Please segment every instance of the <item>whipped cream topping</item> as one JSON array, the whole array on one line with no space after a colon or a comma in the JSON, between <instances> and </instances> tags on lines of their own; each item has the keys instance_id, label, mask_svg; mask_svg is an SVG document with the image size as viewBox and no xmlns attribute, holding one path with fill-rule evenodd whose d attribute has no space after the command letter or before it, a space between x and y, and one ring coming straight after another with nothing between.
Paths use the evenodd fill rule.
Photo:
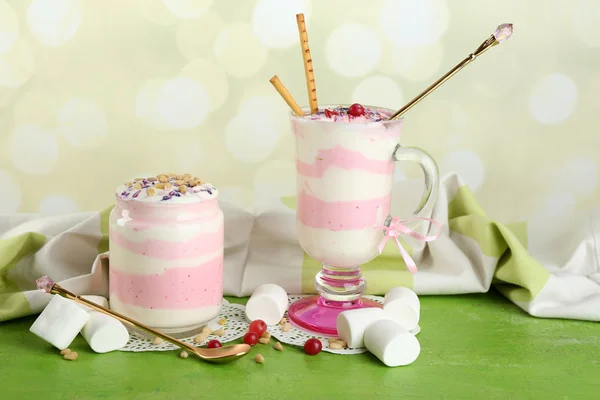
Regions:
<instances>
[{"instance_id":1,"label":"whipped cream topping","mask_svg":"<svg viewBox=\"0 0 600 400\"><path fill-rule=\"evenodd\" d=\"M188 203L195 203L216 198L218 195L218 190L211 184L189 174L178 175L171 173L167 174L161 174L151 177L138 177L119 186L116 191L117 198L128 201L134 201L158 203L175 203L179 204Z\"/></svg>"},{"instance_id":2,"label":"whipped cream topping","mask_svg":"<svg viewBox=\"0 0 600 400\"><path fill-rule=\"evenodd\" d=\"M345 106L337 106L339 107L321 109L316 113L307 115L301 118L315 120L328 120L333 122L346 123L366 123L377 122L388 119L393 114L387 110L376 108L364 107L364 115L356 116L349 113L349 107Z\"/></svg>"}]
</instances>

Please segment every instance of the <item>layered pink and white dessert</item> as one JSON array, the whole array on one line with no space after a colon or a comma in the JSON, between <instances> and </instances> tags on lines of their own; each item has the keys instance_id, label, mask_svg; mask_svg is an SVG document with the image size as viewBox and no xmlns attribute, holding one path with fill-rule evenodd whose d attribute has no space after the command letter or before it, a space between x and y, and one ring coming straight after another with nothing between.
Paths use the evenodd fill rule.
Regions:
<instances>
[{"instance_id":1,"label":"layered pink and white dessert","mask_svg":"<svg viewBox=\"0 0 600 400\"><path fill-rule=\"evenodd\" d=\"M116 193L116 205L111 214L109 227L110 249L110 308L152 327L171 332L184 331L200 326L218 315L222 305L223 283L224 218L218 204L218 190L212 185L190 175L162 174L154 177L137 178L120 186Z\"/></svg>"},{"instance_id":2,"label":"layered pink and white dessert","mask_svg":"<svg viewBox=\"0 0 600 400\"><path fill-rule=\"evenodd\" d=\"M378 255L378 247L383 235L382 227L389 215L394 167L392 156L401 134L401 121L387 121L393 111L385 109L364 107L356 104L349 107L334 107L321 110L317 113L301 117L292 117L292 125L297 144L297 236L302 247L310 256L330 266L339 267L355 267L370 261Z\"/></svg>"}]
</instances>

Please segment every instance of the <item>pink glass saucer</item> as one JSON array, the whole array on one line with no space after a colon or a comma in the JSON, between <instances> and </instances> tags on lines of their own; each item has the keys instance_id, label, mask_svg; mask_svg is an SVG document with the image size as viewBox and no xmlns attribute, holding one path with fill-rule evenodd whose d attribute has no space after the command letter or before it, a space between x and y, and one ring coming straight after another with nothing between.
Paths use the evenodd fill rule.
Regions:
<instances>
[{"instance_id":1,"label":"pink glass saucer","mask_svg":"<svg viewBox=\"0 0 600 400\"><path fill-rule=\"evenodd\" d=\"M318 295L303 298L291 304L288 310L288 316L291 322L301 328L320 334L336 336L338 335L336 326L337 318L341 312L354 309L375 307L382 308L381 304L366 298L361 298L351 301L334 301L325 299Z\"/></svg>"}]
</instances>

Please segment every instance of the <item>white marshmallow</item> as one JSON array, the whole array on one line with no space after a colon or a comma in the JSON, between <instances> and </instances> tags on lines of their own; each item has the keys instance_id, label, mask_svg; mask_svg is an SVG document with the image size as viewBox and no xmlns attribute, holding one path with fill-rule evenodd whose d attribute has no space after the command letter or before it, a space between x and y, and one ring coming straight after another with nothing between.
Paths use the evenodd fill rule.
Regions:
<instances>
[{"instance_id":1,"label":"white marshmallow","mask_svg":"<svg viewBox=\"0 0 600 400\"><path fill-rule=\"evenodd\" d=\"M129 339L129 333L123 324L118 320L113 317L96 311L89 312L90 318L81 331L82 335L93 351L97 353L104 353L120 349L126 345Z\"/></svg>"},{"instance_id":2,"label":"white marshmallow","mask_svg":"<svg viewBox=\"0 0 600 400\"><path fill-rule=\"evenodd\" d=\"M84 295L80 296L80 297L87 300L106 308L109 308L109 304L107 299L101 296L93 295ZM94 311L92 308L80 303L76 303L78 306L89 312Z\"/></svg>"},{"instance_id":3,"label":"white marshmallow","mask_svg":"<svg viewBox=\"0 0 600 400\"><path fill-rule=\"evenodd\" d=\"M372 324L367 328L364 338L365 345L368 350L387 366L392 367L409 365L416 360L420 352L420 344L417 338L395 321L387 319L383 319Z\"/></svg>"},{"instance_id":4,"label":"white marshmallow","mask_svg":"<svg viewBox=\"0 0 600 400\"><path fill-rule=\"evenodd\" d=\"M263 284L255 290L247 302L245 310L247 318L251 321L258 319L262 320L268 325L275 325L281 320L288 307L288 297L286 291L280 286L273 284Z\"/></svg>"},{"instance_id":5,"label":"white marshmallow","mask_svg":"<svg viewBox=\"0 0 600 400\"><path fill-rule=\"evenodd\" d=\"M404 287L396 287L389 290L385 295L383 308L386 318L391 319L397 322L406 329L410 331L416 328L420 318L420 303L418 297L415 292L408 288Z\"/></svg>"},{"instance_id":6,"label":"white marshmallow","mask_svg":"<svg viewBox=\"0 0 600 400\"><path fill-rule=\"evenodd\" d=\"M54 346L60 350L66 349L72 342L90 318L89 313L78 307L77 303L71 300L66 299L58 295L54 295L46 307L34 322L29 331L41 338Z\"/></svg>"},{"instance_id":7,"label":"white marshmallow","mask_svg":"<svg viewBox=\"0 0 600 400\"><path fill-rule=\"evenodd\" d=\"M382 309L377 307L366 308L354 309L342 312L337 316L336 327L338 335L350 348L360 348L364 347L364 334L366 330L370 325L384 317L384 313Z\"/></svg>"}]
</instances>

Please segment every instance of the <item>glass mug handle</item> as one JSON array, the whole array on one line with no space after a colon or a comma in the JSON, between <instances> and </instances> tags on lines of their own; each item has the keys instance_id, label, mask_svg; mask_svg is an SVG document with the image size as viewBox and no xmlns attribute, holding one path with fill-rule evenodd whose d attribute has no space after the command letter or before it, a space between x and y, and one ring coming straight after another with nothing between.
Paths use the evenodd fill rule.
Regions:
<instances>
[{"instance_id":1,"label":"glass mug handle","mask_svg":"<svg viewBox=\"0 0 600 400\"><path fill-rule=\"evenodd\" d=\"M399 144L397 144L392 154L392 159L394 162L399 161L412 161L417 163L423 171L425 183L425 190L416 211L411 215L414 217L428 217L427 213L431 211L436 201L439 189L439 173L437 164L431 156L422 149L415 147L404 147ZM405 224L409 226L418 224L417 220ZM390 216L386 221L387 227L391 223L392 217Z\"/></svg>"}]
</instances>

